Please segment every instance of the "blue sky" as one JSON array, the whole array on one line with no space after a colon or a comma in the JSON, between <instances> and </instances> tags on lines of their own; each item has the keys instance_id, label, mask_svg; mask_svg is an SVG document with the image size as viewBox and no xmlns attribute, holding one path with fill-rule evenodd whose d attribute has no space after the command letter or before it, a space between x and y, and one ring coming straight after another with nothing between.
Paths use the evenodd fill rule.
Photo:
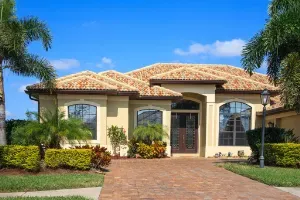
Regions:
<instances>
[{"instance_id":1,"label":"blue sky","mask_svg":"<svg viewBox=\"0 0 300 200\"><path fill-rule=\"evenodd\" d=\"M57 74L61 76L85 70L91 70L97 72L109 69L125 72L158 62L206 63L223 64L229 64L240 67L240 53L243 45L259 30L263 27L267 14L268 0L211 0L207 1L191 0L151 0L146 1L118 0L88 0L84 1L74 0L16 0L17 6L17 13L18 17L37 16L48 24L53 36L53 42L52 49L46 53L38 41L29 46L30 51L48 59L57 68ZM5 82L7 118L25 118L25 112L37 110L37 104L29 99L23 91L26 85L37 82L37 79L14 76L11 72L5 71ZM257 71L264 73L265 67Z\"/></svg>"}]
</instances>

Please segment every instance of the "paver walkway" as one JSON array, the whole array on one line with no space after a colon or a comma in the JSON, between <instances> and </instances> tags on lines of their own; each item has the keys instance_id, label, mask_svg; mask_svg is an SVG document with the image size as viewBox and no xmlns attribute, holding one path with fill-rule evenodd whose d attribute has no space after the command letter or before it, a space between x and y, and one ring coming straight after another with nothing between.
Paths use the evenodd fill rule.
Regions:
<instances>
[{"instance_id":1,"label":"paver walkway","mask_svg":"<svg viewBox=\"0 0 300 200\"><path fill-rule=\"evenodd\" d=\"M97 200L99 196L100 190L101 192L101 187L92 187L90 188L86 188L68 189L54 190L44 191L40 191L24 192L20 192L4 193L0 193L0 197L24 197L35 196L39 197L50 196L81 196L86 197L93 200Z\"/></svg>"},{"instance_id":2,"label":"paver walkway","mask_svg":"<svg viewBox=\"0 0 300 200\"><path fill-rule=\"evenodd\" d=\"M213 165L216 160L212 160L196 158L173 158L171 159L163 159L145 160L141 159L119 160L113 160L112 164L109 169L112 171L106 174L103 187L100 196L100 200L117 199L167 199L171 200L176 199L201 199L208 200L219 199L226 200L224 199L233 200L237 199L246 200L272 200L270 199L286 200L299 199L298 197L270 186L254 181L239 175L237 175L222 168Z\"/></svg>"}]
</instances>

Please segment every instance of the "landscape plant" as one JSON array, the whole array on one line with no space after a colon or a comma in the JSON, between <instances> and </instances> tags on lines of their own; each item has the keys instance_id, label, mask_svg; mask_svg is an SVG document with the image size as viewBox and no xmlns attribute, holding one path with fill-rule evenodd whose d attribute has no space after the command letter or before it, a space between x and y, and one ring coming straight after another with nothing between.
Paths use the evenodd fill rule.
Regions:
<instances>
[{"instance_id":1,"label":"landscape plant","mask_svg":"<svg viewBox=\"0 0 300 200\"><path fill-rule=\"evenodd\" d=\"M108 128L108 132L107 134L110 139L110 142L112 146L113 150L113 154L116 155L118 149L120 152L121 146L127 144L127 138L125 134L125 130L124 128L120 128L117 126L112 125L112 126Z\"/></svg>"},{"instance_id":2,"label":"landscape plant","mask_svg":"<svg viewBox=\"0 0 300 200\"><path fill-rule=\"evenodd\" d=\"M153 124L149 123L148 125L144 125L138 126L134 129L133 133L133 137L139 142L146 143L144 144L150 145L155 141L161 141L164 139L162 138L168 137L168 134L163 125L159 124Z\"/></svg>"},{"instance_id":3,"label":"landscape plant","mask_svg":"<svg viewBox=\"0 0 300 200\"><path fill-rule=\"evenodd\" d=\"M12 143L22 145L38 145L43 144L49 148L61 148L61 144L63 144L66 142L73 144L76 142L85 142L90 139L91 139L92 135L91 131L88 128L80 119L71 118L65 119L65 113L57 109L54 110L46 110L40 114L33 112L27 112L28 120L23 126L18 126L13 130L12 135Z\"/></svg>"},{"instance_id":4,"label":"landscape plant","mask_svg":"<svg viewBox=\"0 0 300 200\"><path fill-rule=\"evenodd\" d=\"M51 88L53 87L56 76L55 70L47 60L29 52L28 47L30 44L36 41L41 41L43 47L47 52L51 47L52 37L46 23L33 16L28 17L18 18L16 13L15 0L0 0L0 144L4 145L7 143L5 131L5 97L4 84L3 71L8 70L17 75L29 77L35 77L44 83L46 87Z\"/></svg>"},{"instance_id":5,"label":"landscape plant","mask_svg":"<svg viewBox=\"0 0 300 200\"><path fill-rule=\"evenodd\" d=\"M11 143L12 138L11 137L13 129L16 127L25 125L26 121L27 120L13 119L9 119L11 120L6 120L5 123L5 130L6 134L7 144L10 145Z\"/></svg>"},{"instance_id":6,"label":"landscape plant","mask_svg":"<svg viewBox=\"0 0 300 200\"><path fill-rule=\"evenodd\" d=\"M282 128L274 127L266 127L265 130L265 143L281 143L296 142L300 141L298 139L293 132L293 130L286 130ZM261 137L262 129L260 128L255 128L257 129L250 130L246 132L247 140L252 152L253 160L257 160L259 156L259 146L261 143Z\"/></svg>"},{"instance_id":7,"label":"landscape plant","mask_svg":"<svg viewBox=\"0 0 300 200\"><path fill-rule=\"evenodd\" d=\"M262 67L265 62L267 66L267 73L269 76L271 81L280 86L281 92L281 99L285 107L286 108L295 110L300 113L300 63L300 17L299 13L300 9L300 0L272 0L270 3L268 12L269 16L263 29L253 36L243 49L242 58L242 64L245 70L252 74L254 70Z\"/></svg>"}]
</instances>

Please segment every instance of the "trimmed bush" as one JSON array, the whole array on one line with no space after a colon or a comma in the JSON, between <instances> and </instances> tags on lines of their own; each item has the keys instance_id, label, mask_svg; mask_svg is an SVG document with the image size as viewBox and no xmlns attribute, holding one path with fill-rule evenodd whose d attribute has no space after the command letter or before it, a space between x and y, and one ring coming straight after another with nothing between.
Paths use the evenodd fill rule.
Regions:
<instances>
[{"instance_id":1,"label":"trimmed bush","mask_svg":"<svg viewBox=\"0 0 300 200\"><path fill-rule=\"evenodd\" d=\"M266 164L271 165L287 167L300 167L300 144L290 143L282 143L280 144L265 144L265 160Z\"/></svg>"},{"instance_id":2,"label":"trimmed bush","mask_svg":"<svg viewBox=\"0 0 300 200\"><path fill-rule=\"evenodd\" d=\"M274 127L266 127L265 130L265 143L281 143L292 142L296 142L299 140L298 139L294 134L292 130L286 130L282 128ZM259 150L258 146L261 142L261 138L262 128L255 128L257 129L250 130L246 132L248 143L252 151L253 155L255 159L258 159L259 155Z\"/></svg>"},{"instance_id":3,"label":"trimmed bush","mask_svg":"<svg viewBox=\"0 0 300 200\"><path fill-rule=\"evenodd\" d=\"M62 168L73 169L86 170L90 169L91 165L91 160L92 150L90 149L47 149L45 155L45 163L47 167L54 168Z\"/></svg>"},{"instance_id":4,"label":"trimmed bush","mask_svg":"<svg viewBox=\"0 0 300 200\"><path fill-rule=\"evenodd\" d=\"M12 145L8 145L6 146L0 146L0 167L19 168L24 169L30 171L39 171L40 167L40 156L39 147L37 146L26 146Z\"/></svg>"},{"instance_id":5,"label":"trimmed bush","mask_svg":"<svg viewBox=\"0 0 300 200\"><path fill-rule=\"evenodd\" d=\"M148 159L157 158L161 158L165 157L166 145L166 143L161 141L155 141L152 145L148 145L143 143L138 143L137 146L137 153L143 158Z\"/></svg>"}]
</instances>

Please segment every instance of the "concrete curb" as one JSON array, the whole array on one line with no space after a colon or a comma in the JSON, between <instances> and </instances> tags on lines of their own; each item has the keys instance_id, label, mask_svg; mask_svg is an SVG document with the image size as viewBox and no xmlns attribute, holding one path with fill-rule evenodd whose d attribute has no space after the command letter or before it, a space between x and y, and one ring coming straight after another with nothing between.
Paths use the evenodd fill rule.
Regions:
<instances>
[{"instance_id":1,"label":"concrete curb","mask_svg":"<svg viewBox=\"0 0 300 200\"><path fill-rule=\"evenodd\" d=\"M102 188L100 187L93 187L89 188L85 188L69 189L54 190L42 191L22 192L2 193L0 193L0 197L9 197L24 196L22 197L35 196L41 197L46 196L81 196L86 197L91 199L96 200L98 199Z\"/></svg>"},{"instance_id":2,"label":"concrete curb","mask_svg":"<svg viewBox=\"0 0 300 200\"><path fill-rule=\"evenodd\" d=\"M300 187L276 187L276 188L286 192L290 193L299 197L300 197Z\"/></svg>"}]
</instances>

